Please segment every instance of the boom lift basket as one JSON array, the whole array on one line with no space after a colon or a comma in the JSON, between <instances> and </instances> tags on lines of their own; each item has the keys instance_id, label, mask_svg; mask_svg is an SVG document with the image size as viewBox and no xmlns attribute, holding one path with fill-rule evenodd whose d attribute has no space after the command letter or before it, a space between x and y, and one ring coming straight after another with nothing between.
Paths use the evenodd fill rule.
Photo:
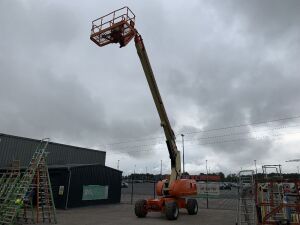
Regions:
<instances>
[{"instance_id":1,"label":"boom lift basket","mask_svg":"<svg viewBox=\"0 0 300 225\"><path fill-rule=\"evenodd\" d=\"M90 38L94 43L101 47L111 43L119 43L121 48L127 45L135 35L136 31L134 27L135 25L135 16L133 12L127 7L123 7L97 19L92 22L92 26Z\"/></svg>"}]
</instances>

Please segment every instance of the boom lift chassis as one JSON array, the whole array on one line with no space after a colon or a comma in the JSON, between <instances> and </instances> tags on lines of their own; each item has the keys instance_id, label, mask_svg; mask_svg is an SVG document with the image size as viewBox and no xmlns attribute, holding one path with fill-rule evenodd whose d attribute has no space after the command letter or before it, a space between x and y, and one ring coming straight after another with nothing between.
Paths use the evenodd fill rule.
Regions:
<instances>
[{"instance_id":1,"label":"boom lift chassis","mask_svg":"<svg viewBox=\"0 0 300 225\"><path fill-rule=\"evenodd\" d=\"M162 212L166 214L167 219L172 220L177 219L179 214L179 208L186 208L189 214L197 214L198 210L198 205L196 199L187 199L184 197L198 194L197 191L196 181L191 179L181 179L181 164L180 153L177 148L175 140L175 136L172 129L154 76L142 37L135 27L135 14L127 7L123 7L97 19L92 22L92 26L90 38L94 43L101 47L105 46L112 43L119 43L121 48L125 46L134 38L135 46L143 68L148 84L160 118L161 125L164 131L167 145L171 162L171 174L169 180L163 180L158 182L156 188L157 195L162 197L156 199L140 200L135 203L135 214L139 217L145 217L149 211Z\"/></svg>"}]
</instances>

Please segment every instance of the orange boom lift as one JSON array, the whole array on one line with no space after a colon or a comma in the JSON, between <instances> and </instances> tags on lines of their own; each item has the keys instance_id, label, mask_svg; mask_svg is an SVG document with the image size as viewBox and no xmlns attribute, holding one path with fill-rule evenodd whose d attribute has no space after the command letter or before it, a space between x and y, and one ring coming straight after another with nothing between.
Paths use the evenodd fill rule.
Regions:
<instances>
[{"instance_id":1,"label":"orange boom lift","mask_svg":"<svg viewBox=\"0 0 300 225\"><path fill-rule=\"evenodd\" d=\"M174 133L172 129L162 100L159 91L151 66L142 37L135 27L135 16L131 10L127 7L123 7L93 21L90 38L92 41L100 47L113 43L119 43L121 47L125 47L134 37L135 46L143 68L153 98L160 118L161 125L163 128L165 134L167 147L171 161L171 174L169 179L163 180L158 182L156 188L156 194L161 197L157 199L140 200L135 203L135 213L137 217L145 217L149 211L164 212L168 220L174 220L178 218L179 214L179 208L186 208L190 215L197 214L198 210L198 205L196 200L191 198L187 199L186 196L196 195L197 193L196 181L192 179L181 179L181 164L180 153L177 148Z\"/></svg>"}]
</instances>

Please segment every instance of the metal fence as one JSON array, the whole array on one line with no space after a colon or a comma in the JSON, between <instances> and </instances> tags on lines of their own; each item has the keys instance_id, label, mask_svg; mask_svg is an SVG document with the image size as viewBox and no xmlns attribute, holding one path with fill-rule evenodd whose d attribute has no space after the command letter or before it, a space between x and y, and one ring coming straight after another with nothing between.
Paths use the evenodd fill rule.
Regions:
<instances>
[{"instance_id":1,"label":"metal fence","mask_svg":"<svg viewBox=\"0 0 300 225\"><path fill-rule=\"evenodd\" d=\"M195 197L197 200L199 209L221 209L236 210L238 197L238 192L236 187L230 187L232 189L220 190L218 194L212 195L206 194L202 194ZM124 182L129 185L122 188L121 199L121 203L128 204L135 204L136 200L143 199L156 198L155 188L157 181L151 180L129 180Z\"/></svg>"}]
</instances>

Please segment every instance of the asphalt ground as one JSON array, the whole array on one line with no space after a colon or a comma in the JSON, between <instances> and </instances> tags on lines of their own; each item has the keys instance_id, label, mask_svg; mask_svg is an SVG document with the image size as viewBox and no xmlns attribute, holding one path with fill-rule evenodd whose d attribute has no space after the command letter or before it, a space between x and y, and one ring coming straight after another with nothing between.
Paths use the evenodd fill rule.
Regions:
<instances>
[{"instance_id":1,"label":"asphalt ground","mask_svg":"<svg viewBox=\"0 0 300 225\"><path fill-rule=\"evenodd\" d=\"M79 208L64 210L57 210L57 215L58 225L96 225L100 224L109 225L116 225L121 224L132 225L136 225L140 224L145 225L151 225L155 224L160 225L172 224L181 225L231 225L235 224L235 210L222 210L204 209L200 209L197 215L188 215L185 209L181 209L179 217L176 221L171 221L167 220L163 214L155 212L150 212L146 218L137 218L134 214L134 208L132 205L124 204L112 204L110 205L103 205L88 207Z\"/></svg>"},{"instance_id":2,"label":"asphalt ground","mask_svg":"<svg viewBox=\"0 0 300 225\"><path fill-rule=\"evenodd\" d=\"M232 210L236 210L237 204L237 190L236 188L232 188L232 190L220 190L220 194L215 196L208 196L208 199L206 199L206 196L203 196L196 198L198 200L198 204L199 208L204 209L219 209ZM128 187L129 188L122 188L121 201L121 203L131 204L132 201L133 205L137 200L142 199L146 199L153 198L154 196L154 183L133 183L133 195L131 194L132 192L132 184L130 183Z\"/></svg>"}]
</instances>

